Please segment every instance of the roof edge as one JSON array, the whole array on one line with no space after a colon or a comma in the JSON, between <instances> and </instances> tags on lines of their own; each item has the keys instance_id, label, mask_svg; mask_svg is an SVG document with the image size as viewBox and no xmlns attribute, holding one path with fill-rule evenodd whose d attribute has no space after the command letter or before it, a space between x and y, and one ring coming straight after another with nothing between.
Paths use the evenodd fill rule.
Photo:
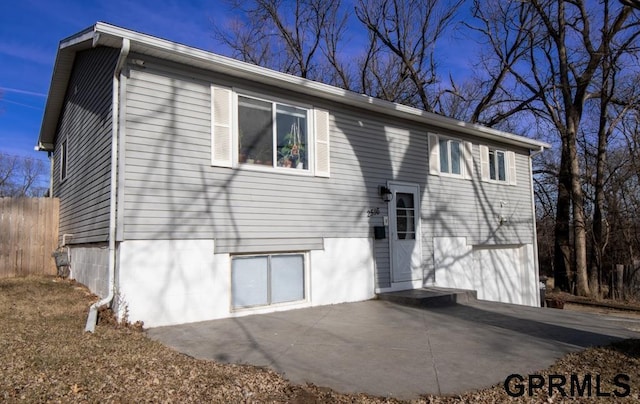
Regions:
<instances>
[{"instance_id":1,"label":"roof edge","mask_svg":"<svg viewBox=\"0 0 640 404\"><path fill-rule=\"evenodd\" d=\"M483 126L450 118L408 106L379 99L318 82L283 73L175 42L98 21L95 25L62 40L58 50L40 134L37 144L49 144L53 142L59 114L61 110L74 58L75 52L88 46L104 45L113 47L113 40L117 39L120 45L123 39L130 39L132 51L143 54L150 49L165 55L178 56L182 63L241 78L256 80L256 76L264 83L299 92L305 92L317 97L369 110L380 113L488 139L534 150L547 149L552 146L548 143Z\"/></svg>"},{"instance_id":2,"label":"roof edge","mask_svg":"<svg viewBox=\"0 0 640 404\"><path fill-rule=\"evenodd\" d=\"M60 113L63 105L75 57L75 53L80 49L89 47L89 41L93 41L96 25L93 25L75 34L60 41L59 43L47 97L37 144L35 149L39 151L53 151L53 143Z\"/></svg>"},{"instance_id":3,"label":"roof edge","mask_svg":"<svg viewBox=\"0 0 640 404\"><path fill-rule=\"evenodd\" d=\"M545 142L479 125L458 120L404 105L387 101L326 84L276 71L193 47L135 31L130 30L102 22L98 22L95 27L96 32L119 37L127 37L132 43L152 47L161 52L182 54L187 59L193 59L210 64L208 70L220 72L233 76L237 76L254 80L259 76L270 84L299 91L301 87L319 97L371 110L389 115L412 119L412 120L491 139L533 150L547 149L552 146Z\"/></svg>"}]
</instances>

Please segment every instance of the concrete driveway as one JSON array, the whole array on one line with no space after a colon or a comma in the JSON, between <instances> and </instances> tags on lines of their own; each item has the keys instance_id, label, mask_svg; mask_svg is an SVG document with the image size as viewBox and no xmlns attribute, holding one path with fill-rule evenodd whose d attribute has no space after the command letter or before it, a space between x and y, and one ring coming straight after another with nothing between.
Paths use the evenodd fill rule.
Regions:
<instances>
[{"instance_id":1,"label":"concrete driveway","mask_svg":"<svg viewBox=\"0 0 640 404\"><path fill-rule=\"evenodd\" d=\"M512 372L525 375L546 368L564 354L590 346L607 344L619 339L640 337L640 321L553 309L537 308L478 301L462 305L425 309L407 307L384 301L373 300L364 302L327 306L150 329L148 336L179 351L197 358L270 367L295 384L311 383L347 393L363 392L375 395L411 399L427 393L440 394L459 393L500 383Z\"/></svg>"}]
</instances>

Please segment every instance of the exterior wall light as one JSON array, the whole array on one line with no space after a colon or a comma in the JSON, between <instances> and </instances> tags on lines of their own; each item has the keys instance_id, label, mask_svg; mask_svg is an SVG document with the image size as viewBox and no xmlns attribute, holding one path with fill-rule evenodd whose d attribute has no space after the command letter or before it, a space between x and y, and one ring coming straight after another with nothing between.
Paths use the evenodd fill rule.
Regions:
<instances>
[{"instance_id":1,"label":"exterior wall light","mask_svg":"<svg viewBox=\"0 0 640 404\"><path fill-rule=\"evenodd\" d=\"M393 196L392 192L388 187L384 186L379 186L379 193L381 197L384 202L389 202L392 200Z\"/></svg>"}]
</instances>

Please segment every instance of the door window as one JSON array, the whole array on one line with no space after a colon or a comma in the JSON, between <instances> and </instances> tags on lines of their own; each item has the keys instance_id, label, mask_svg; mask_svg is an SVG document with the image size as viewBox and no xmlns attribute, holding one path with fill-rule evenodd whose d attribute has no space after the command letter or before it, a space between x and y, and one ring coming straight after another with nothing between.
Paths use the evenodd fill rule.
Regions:
<instances>
[{"instance_id":1,"label":"door window","mask_svg":"<svg viewBox=\"0 0 640 404\"><path fill-rule=\"evenodd\" d=\"M407 239L416 239L415 214L415 207L413 193L396 193L396 227L398 239L404 240Z\"/></svg>"}]
</instances>

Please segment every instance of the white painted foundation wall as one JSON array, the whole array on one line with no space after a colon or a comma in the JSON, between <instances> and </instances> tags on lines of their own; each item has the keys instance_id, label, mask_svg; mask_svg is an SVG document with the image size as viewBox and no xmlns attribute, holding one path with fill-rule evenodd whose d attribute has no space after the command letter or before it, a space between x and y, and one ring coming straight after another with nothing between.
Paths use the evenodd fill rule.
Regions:
<instances>
[{"instance_id":1,"label":"white painted foundation wall","mask_svg":"<svg viewBox=\"0 0 640 404\"><path fill-rule=\"evenodd\" d=\"M324 250L315 250L310 252L311 286L311 298L313 306L368 300L375 297L373 243L372 239L360 238L333 238L324 240Z\"/></svg>"},{"instance_id":2,"label":"white painted foundation wall","mask_svg":"<svg viewBox=\"0 0 640 404\"><path fill-rule=\"evenodd\" d=\"M130 322L143 321L146 328L285 310L314 306L366 300L374 297L374 272L372 240L349 238L345 239L324 239L324 250L315 250L306 255L305 284L306 297L304 301L234 311L231 307L231 258L229 254L214 254L214 240L139 240L121 242L119 248L118 277L118 297L119 316L127 315Z\"/></svg>"}]
</instances>

